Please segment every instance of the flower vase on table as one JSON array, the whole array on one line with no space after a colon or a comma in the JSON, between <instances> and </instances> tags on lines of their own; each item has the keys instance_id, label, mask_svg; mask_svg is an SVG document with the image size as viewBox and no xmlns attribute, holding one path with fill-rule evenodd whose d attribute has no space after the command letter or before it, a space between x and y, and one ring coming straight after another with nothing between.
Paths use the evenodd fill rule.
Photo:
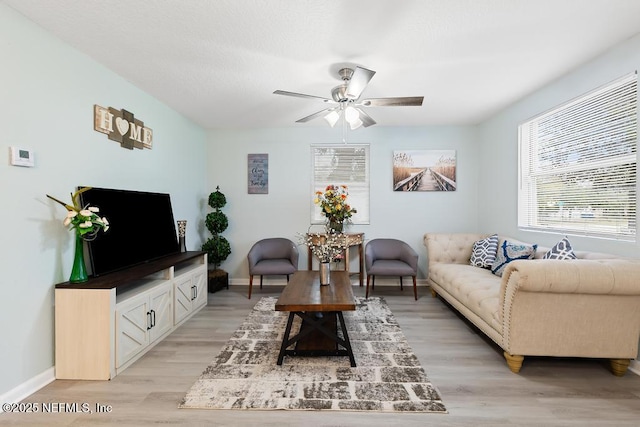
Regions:
<instances>
[{"instance_id":1,"label":"flower vase on table","mask_svg":"<svg viewBox=\"0 0 640 427\"><path fill-rule=\"evenodd\" d=\"M313 200L314 204L319 206L321 215L327 219L326 226L329 232L338 233L342 233L344 229L345 221L348 225L352 216L358 212L348 202L348 187L345 185L327 185L324 191L316 191Z\"/></svg>"},{"instance_id":2,"label":"flower vase on table","mask_svg":"<svg viewBox=\"0 0 640 427\"><path fill-rule=\"evenodd\" d=\"M340 233L308 233L305 235L300 235L301 240L317 258L319 262L319 273L320 285L330 285L330 263L341 255L346 249L346 240L344 235Z\"/></svg>"},{"instance_id":3,"label":"flower vase on table","mask_svg":"<svg viewBox=\"0 0 640 427\"><path fill-rule=\"evenodd\" d=\"M329 285L330 283L330 262L320 262L319 267L319 275L320 285Z\"/></svg>"},{"instance_id":4,"label":"flower vase on table","mask_svg":"<svg viewBox=\"0 0 640 427\"><path fill-rule=\"evenodd\" d=\"M94 240L101 229L105 233L109 227L109 223L106 217L102 217L98 216L99 208L94 206L87 205L83 207L80 203L79 195L91 189L91 187L84 187L72 194L72 205L67 204L51 196L47 195L47 197L55 201L63 206L67 209L67 216L62 223L75 233L75 239L74 259L69 282L74 283L82 283L87 281L88 277L84 260L84 241Z\"/></svg>"},{"instance_id":5,"label":"flower vase on table","mask_svg":"<svg viewBox=\"0 0 640 427\"><path fill-rule=\"evenodd\" d=\"M75 251L73 265L70 277L68 282L75 283L81 283L86 282L88 278L84 257L84 240L80 233L76 233L75 244Z\"/></svg>"},{"instance_id":6,"label":"flower vase on table","mask_svg":"<svg viewBox=\"0 0 640 427\"><path fill-rule=\"evenodd\" d=\"M330 220L328 224L329 231L335 233L342 233L343 231L344 223L341 221L334 221Z\"/></svg>"}]
</instances>

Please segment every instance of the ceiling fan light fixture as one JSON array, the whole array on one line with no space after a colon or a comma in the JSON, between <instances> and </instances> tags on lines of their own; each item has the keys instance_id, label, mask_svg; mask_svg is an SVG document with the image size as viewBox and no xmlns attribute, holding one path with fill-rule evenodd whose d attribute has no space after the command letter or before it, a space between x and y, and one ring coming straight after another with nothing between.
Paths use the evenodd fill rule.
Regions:
<instances>
[{"instance_id":1,"label":"ceiling fan light fixture","mask_svg":"<svg viewBox=\"0 0 640 427\"><path fill-rule=\"evenodd\" d=\"M362 127L369 127L377 123L366 111L366 107L372 106L379 107L414 106L422 106L424 96L381 98L359 99L376 72L359 66L341 68L338 73L343 83L331 89L331 98L301 93L279 90L273 91L274 94L315 100L330 105L323 109L300 119L296 120L296 123L305 123L320 117L324 118L330 126L334 127L336 123L342 119L343 128L346 132L348 122L352 130Z\"/></svg>"},{"instance_id":2,"label":"ceiling fan light fixture","mask_svg":"<svg viewBox=\"0 0 640 427\"><path fill-rule=\"evenodd\" d=\"M362 120L361 120L358 118L356 118L356 120L349 122L351 131L352 130L355 130L361 127L363 124Z\"/></svg>"},{"instance_id":3,"label":"ceiling fan light fixture","mask_svg":"<svg viewBox=\"0 0 640 427\"><path fill-rule=\"evenodd\" d=\"M340 118L340 114L334 110L325 115L324 118L328 124L333 128L339 119Z\"/></svg>"},{"instance_id":4,"label":"ceiling fan light fixture","mask_svg":"<svg viewBox=\"0 0 640 427\"><path fill-rule=\"evenodd\" d=\"M346 107L345 112L344 111L346 121L352 124L357 123L355 122L360 121L359 113L354 107L350 106Z\"/></svg>"},{"instance_id":5,"label":"ceiling fan light fixture","mask_svg":"<svg viewBox=\"0 0 640 427\"><path fill-rule=\"evenodd\" d=\"M350 130L355 130L362 126L364 123L359 117L354 120L349 122L349 127L352 129Z\"/></svg>"}]
</instances>

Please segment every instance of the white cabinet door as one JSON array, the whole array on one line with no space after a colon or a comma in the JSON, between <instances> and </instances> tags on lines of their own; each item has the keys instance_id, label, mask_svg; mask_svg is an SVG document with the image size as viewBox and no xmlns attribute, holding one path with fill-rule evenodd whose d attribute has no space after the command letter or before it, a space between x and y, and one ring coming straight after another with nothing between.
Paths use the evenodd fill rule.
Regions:
<instances>
[{"instance_id":1,"label":"white cabinet door","mask_svg":"<svg viewBox=\"0 0 640 427\"><path fill-rule=\"evenodd\" d=\"M148 328L150 328L149 301L148 295L143 294L137 297L132 298L118 305L116 309L116 368L120 367L145 348L148 344Z\"/></svg>"},{"instance_id":2,"label":"white cabinet door","mask_svg":"<svg viewBox=\"0 0 640 427\"><path fill-rule=\"evenodd\" d=\"M207 303L207 269L200 269L199 271L195 272L193 276L192 285L195 290L195 299L192 301L193 305L193 309L199 308Z\"/></svg>"},{"instance_id":3,"label":"white cabinet door","mask_svg":"<svg viewBox=\"0 0 640 427\"><path fill-rule=\"evenodd\" d=\"M207 304L207 270L205 265L192 271L176 277L174 281L174 324L179 324L196 310Z\"/></svg>"},{"instance_id":4,"label":"white cabinet door","mask_svg":"<svg viewBox=\"0 0 640 427\"><path fill-rule=\"evenodd\" d=\"M177 324L186 318L192 312L192 301L194 293L192 286L192 275L185 275L185 277L180 277L175 280L174 285L174 323Z\"/></svg>"},{"instance_id":5,"label":"white cabinet door","mask_svg":"<svg viewBox=\"0 0 640 427\"><path fill-rule=\"evenodd\" d=\"M152 324L149 333L149 342L151 343L172 329L173 325L173 295L171 283L167 281L167 283L157 287L149 292L150 315Z\"/></svg>"}]
</instances>

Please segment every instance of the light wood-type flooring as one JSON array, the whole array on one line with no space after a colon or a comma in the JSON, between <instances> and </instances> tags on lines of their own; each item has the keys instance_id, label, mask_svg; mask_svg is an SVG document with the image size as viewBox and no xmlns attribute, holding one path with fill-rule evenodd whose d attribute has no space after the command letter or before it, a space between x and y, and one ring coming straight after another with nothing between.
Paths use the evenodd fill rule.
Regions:
<instances>
[{"instance_id":1,"label":"light wood-type flooring","mask_svg":"<svg viewBox=\"0 0 640 427\"><path fill-rule=\"evenodd\" d=\"M481 335L440 300L431 298L428 288L419 287L419 301L414 301L411 288L377 287L372 295L385 297L431 381L440 392L449 414L403 414L348 412L270 411L233 411L178 409L178 404L185 393L262 296L278 296L283 287L271 286L261 289L254 287L253 299L247 300L247 287L233 285L229 291L225 289L209 295L209 305L111 382L56 380L24 401L32 402L89 403L93 411L96 403L113 407L110 413L0 414L0 425L43 426L79 426L102 425L135 426L155 425L300 426L634 426L640 425L640 377L630 371L622 378L611 375L603 361L574 359L526 358L520 375L509 372L499 348ZM364 288L354 286L356 295L364 296Z\"/></svg>"}]
</instances>

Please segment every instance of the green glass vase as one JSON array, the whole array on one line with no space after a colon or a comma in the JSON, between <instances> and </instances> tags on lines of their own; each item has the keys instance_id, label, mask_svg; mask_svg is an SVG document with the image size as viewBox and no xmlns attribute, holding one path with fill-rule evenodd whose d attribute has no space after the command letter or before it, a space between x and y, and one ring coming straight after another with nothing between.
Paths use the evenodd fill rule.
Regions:
<instances>
[{"instance_id":1,"label":"green glass vase","mask_svg":"<svg viewBox=\"0 0 640 427\"><path fill-rule=\"evenodd\" d=\"M69 282L74 283L82 283L87 281L88 279L84 258L84 241L82 237L79 233L75 233L76 235L74 260Z\"/></svg>"}]
</instances>

